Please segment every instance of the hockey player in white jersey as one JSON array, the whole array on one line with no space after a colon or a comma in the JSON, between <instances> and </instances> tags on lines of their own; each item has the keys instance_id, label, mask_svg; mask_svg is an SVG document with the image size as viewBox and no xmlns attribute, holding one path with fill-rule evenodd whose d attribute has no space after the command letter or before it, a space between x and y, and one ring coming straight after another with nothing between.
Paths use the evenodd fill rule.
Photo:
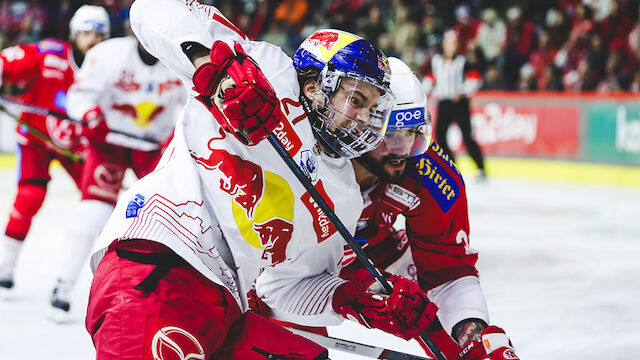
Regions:
<instances>
[{"instance_id":1,"label":"hockey player in white jersey","mask_svg":"<svg viewBox=\"0 0 640 360\"><path fill-rule=\"evenodd\" d=\"M296 68L285 54L271 44L250 41L215 8L192 1L164 0L137 0L131 8L132 29L146 48L179 75L192 93L176 125L175 136L155 171L133 185L121 198L100 237L100 249L91 257L94 274L86 321L100 359L159 359L170 352L176 356L221 359L325 359L327 350L249 312L247 293L255 287L258 296L273 309L272 315L280 320L318 326L335 325L347 317L405 338L417 336L429 325L437 309L415 283L391 275L394 291L386 298L336 276L343 251L343 239L268 142L262 141L272 131L326 199L349 230L353 232L363 204L349 159L372 149L382 139L391 98L388 86L388 66L386 57L366 41L354 35L338 31L318 31L303 43L304 56L314 63L296 62Z\"/></svg>"},{"instance_id":2,"label":"hockey player in white jersey","mask_svg":"<svg viewBox=\"0 0 640 360\"><path fill-rule=\"evenodd\" d=\"M73 118L81 119L86 122L83 133L89 141L82 170L80 186L82 198L75 215L66 227L63 239L64 254L57 277L57 283L51 298L53 320L64 320L70 308L70 292L96 238L113 210L127 168L131 168L137 177L141 177L152 171L159 160L163 149L173 132L175 121L186 100L186 92L179 78L145 50L134 37L120 37L105 41L90 50L68 93L67 104L68 114Z\"/></svg>"}]
</instances>

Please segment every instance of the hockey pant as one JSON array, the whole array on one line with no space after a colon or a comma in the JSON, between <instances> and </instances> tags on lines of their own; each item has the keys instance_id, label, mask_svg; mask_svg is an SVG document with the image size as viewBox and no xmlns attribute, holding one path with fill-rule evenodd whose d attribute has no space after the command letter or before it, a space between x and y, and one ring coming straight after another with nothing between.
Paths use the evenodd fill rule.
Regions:
<instances>
[{"instance_id":1,"label":"hockey pant","mask_svg":"<svg viewBox=\"0 0 640 360\"><path fill-rule=\"evenodd\" d=\"M224 288L209 280L162 244L141 240L113 242L97 267L91 287L85 325L93 340L98 360L125 359L162 360L185 359L327 359L327 350L305 338L295 335L281 327L253 313L243 314L232 295Z\"/></svg>"}]
</instances>

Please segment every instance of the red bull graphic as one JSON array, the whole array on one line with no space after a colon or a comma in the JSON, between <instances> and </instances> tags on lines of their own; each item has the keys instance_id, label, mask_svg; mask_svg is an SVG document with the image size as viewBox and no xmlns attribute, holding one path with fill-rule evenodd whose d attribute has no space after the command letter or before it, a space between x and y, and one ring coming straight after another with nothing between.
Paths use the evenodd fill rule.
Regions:
<instances>
[{"instance_id":1,"label":"red bull graphic","mask_svg":"<svg viewBox=\"0 0 640 360\"><path fill-rule=\"evenodd\" d=\"M129 116L136 126L144 127L152 122L163 112L165 108L163 105L157 106L155 104L148 102L143 102L137 105L125 104L113 104L112 109L120 112L126 116Z\"/></svg>"},{"instance_id":2,"label":"red bull graphic","mask_svg":"<svg viewBox=\"0 0 640 360\"><path fill-rule=\"evenodd\" d=\"M293 229L293 225L291 222L278 218L274 218L264 223L254 223L253 226L254 231L259 235L261 245L264 247L262 258L269 261L269 263L274 264L281 263L286 259L285 250L291 238Z\"/></svg>"},{"instance_id":3,"label":"red bull graphic","mask_svg":"<svg viewBox=\"0 0 640 360\"><path fill-rule=\"evenodd\" d=\"M216 170L222 173L220 181L220 189L228 193L233 199L235 203L244 209L246 215L250 220L254 220L254 212L263 194L264 184L262 168L253 162L242 159L240 156L232 154L223 149L215 149L211 146L213 141L221 139L219 138L212 138L209 143L209 149L212 151L208 158L198 157L192 152L191 155L196 162L209 170ZM223 138L226 136L222 131Z\"/></svg>"},{"instance_id":4,"label":"red bull graphic","mask_svg":"<svg viewBox=\"0 0 640 360\"><path fill-rule=\"evenodd\" d=\"M334 234L337 230L324 212L310 195L307 191L302 195L301 199L311 214L313 219L313 226L317 236L318 242L322 242ZM317 190L327 202L330 208L334 210L334 205L326 193L320 180L315 186Z\"/></svg>"},{"instance_id":5,"label":"red bull graphic","mask_svg":"<svg viewBox=\"0 0 640 360\"><path fill-rule=\"evenodd\" d=\"M123 69L118 80L114 85L120 89L125 92L131 92L138 91L141 87L140 83L135 81L135 76L132 70L127 69Z\"/></svg>"},{"instance_id":6,"label":"red bull graphic","mask_svg":"<svg viewBox=\"0 0 640 360\"><path fill-rule=\"evenodd\" d=\"M332 46L335 44L339 37L339 34L335 32L331 32L327 31L328 32L319 32L309 38L308 41L312 42L314 46L323 46L327 50L331 50Z\"/></svg>"},{"instance_id":7,"label":"red bull graphic","mask_svg":"<svg viewBox=\"0 0 640 360\"><path fill-rule=\"evenodd\" d=\"M292 238L294 228L293 223L294 206L295 198L291 189L285 179L274 173L264 170L264 195L255 208L254 218L249 218L243 208L236 201L232 202L232 213L237 226L245 241L254 248L262 250L261 258L265 260L268 265L274 265L287 260L286 249Z\"/></svg>"}]
</instances>

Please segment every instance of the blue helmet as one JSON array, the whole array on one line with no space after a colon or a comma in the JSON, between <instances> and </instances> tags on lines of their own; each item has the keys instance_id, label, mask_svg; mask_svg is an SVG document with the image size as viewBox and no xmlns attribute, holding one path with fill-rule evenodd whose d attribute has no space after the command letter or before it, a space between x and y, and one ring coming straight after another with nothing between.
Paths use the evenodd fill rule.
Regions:
<instances>
[{"instance_id":1,"label":"blue helmet","mask_svg":"<svg viewBox=\"0 0 640 360\"><path fill-rule=\"evenodd\" d=\"M353 34L338 30L318 30L305 39L293 56L293 64L300 76L311 71L318 74L316 92L311 97L304 93L301 99L308 104L308 108L316 116L310 116L313 129L322 141L336 154L348 158L356 157L374 149L383 138L393 97L390 87L390 70L387 58L382 52L365 40Z\"/></svg>"}]
</instances>

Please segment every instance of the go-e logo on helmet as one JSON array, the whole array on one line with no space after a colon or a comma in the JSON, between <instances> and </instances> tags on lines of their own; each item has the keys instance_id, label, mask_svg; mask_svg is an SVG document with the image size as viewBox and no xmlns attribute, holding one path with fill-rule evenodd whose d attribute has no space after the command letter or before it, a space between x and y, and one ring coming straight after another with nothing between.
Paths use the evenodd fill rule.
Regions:
<instances>
[{"instance_id":1,"label":"go-e logo on helmet","mask_svg":"<svg viewBox=\"0 0 640 360\"><path fill-rule=\"evenodd\" d=\"M151 347L153 360L205 360L205 355L204 350L197 339L187 331L175 326L166 326L157 331L152 340Z\"/></svg>"},{"instance_id":2,"label":"go-e logo on helmet","mask_svg":"<svg viewBox=\"0 0 640 360\"><path fill-rule=\"evenodd\" d=\"M388 130L399 129L407 129L416 127L425 124L425 109L421 107L412 109L396 110L392 111L390 115L390 121Z\"/></svg>"}]
</instances>

